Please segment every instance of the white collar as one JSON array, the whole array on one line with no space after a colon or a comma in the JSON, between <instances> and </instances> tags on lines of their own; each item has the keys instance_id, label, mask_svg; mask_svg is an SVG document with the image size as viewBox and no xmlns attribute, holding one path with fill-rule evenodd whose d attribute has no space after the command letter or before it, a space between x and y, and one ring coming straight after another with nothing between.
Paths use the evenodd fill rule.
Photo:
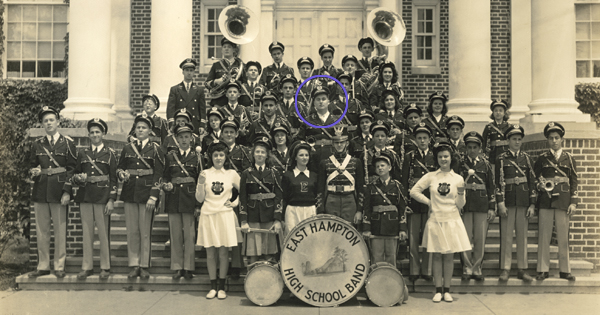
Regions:
<instances>
[{"instance_id":1,"label":"white collar","mask_svg":"<svg viewBox=\"0 0 600 315\"><path fill-rule=\"evenodd\" d=\"M467 157L471 163L476 162L480 161L479 160L479 156L478 156L473 160L471 157L467 156Z\"/></svg>"},{"instance_id":2,"label":"white collar","mask_svg":"<svg viewBox=\"0 0 600 315\"><path fill-rule=\"evenodd\" d=\"M423 158L424 157L428 154L429 149L424 150L418 149L422 154Z\"/></svg>"},{"instance_id":3,"label":"white collar","mask_svg":"<svg viewBox=\"0 0 600 315\"><path fill-rule=\"evenodd\" d=\"M142 150L148 142L149 140L149 138L146 139L142 141L141 140L141 144ZM138 143L140 142L138 139Z\"/></svg>"},{"instance_id":4,"label":"white collar","mask_svg":"<svg viewBox=\"0 0 600 315\"><path fill-rule=\"evenodd\" d=\"M437 121L435 122L439 122L442 116L442 114L437 114L439 115L433 114L432 113L432 117Z\"/></svg>"},{"instance_id":5,"label":"white collar","mask_svg":"<svg viewBox=\"0 0 600 315\"><path fill-rule=\"evenodd\" d=\"M274 148L283 156L284 156L286 155L288 150L287 148L287 146L283 152L282 152L278 150L276 149L278 148Z\"/></svg>"},{"instance_id":6,"label":"white collar","mask_svg":"<svg viewBox=\"0 0 600 315\"><path fill-rule=\"evenodd\" d=\"M236 145L235 142L230 146L229 147L229 152L230 152L234 149Z\"/></svg>"},{"instance_id":7,"label":"white collar","mask_svg":"<svg viewBox=\"0 0 600 315\"><path fill-rule=\"evenodd\" d=\"M248 80L247 83L250 87L252 84L258 85L258 80L252 81Z\"/></svg>"},{"instance_id":8,"label":"white collar","mask_svg":"<svg viewBox=\"0 0 600 315\"><path fill-rule=\"evenodd\" d=\"M255 167L258 171L259 170L261 166L263 168L263 171L266 170L266 164L262 164L264 165L260 166L256 164L255 163Z\"/></svg>"},{"instance_id":9,"label":"white collar","mask_svg":"<svg viewBox=\"0 0 600 315\"><path fill-rule=\"evenodd\" d=\"M515 157L519 155L517 154L519 154L520 150L516 151L516 152L509 149L509 150Z\"/></svg>"},{"instance_id":10,"label":"white collar","mask_svg":"<svg viewBox=\"0 0 600 315\"><path fill-rule=\"evenodd\" d=\"M295 178L296 177L301 173L304 173L308 179L309 177L310 179L310 173L307 167L304 171L300 171L296 166L293 170Z\"/></svg>"},{"instance_id":11,"label":"white collar","mask_svg":"<svg viewBox=\"0 0 600 315\"><path fill-rule=\"evenodd\" d=\"M552 150L554 149L550 149L552 153L556 158L557 154L559 157L562 155L562 150L563 152L562 148L557 151Z\"/></svg>"},{"instance_id":12,"label":"white collar","mask_svg":"<svg viewBox=\"0 0 600 315\"><path fill-rule=\"evenodd\" d=\"M234 111L238 105L238 104L237 100L234 104L232 104L228 102L228 104Z\"/></svg>"},{"instance_id":13,"label":"white collar","mask_svg":"<svg viewBox=\"0 0 600 315\"><path fill-rule=\"evenodd\" d=\"M283 101L285 105L286 103L286 105L290 103L291 102L293 102L294 98L285 99L284 97Z\"/></svg>"},{"instance_id":14,"label":"white collar","mask_svg":"<svg viewBox=\"0 0 600 315\"><path fill-rule=\"evenodd\" d=\"M460 139L458 139L454 140L450 139L452 143L456 146L458 146L459 142L460 144Z\"/></svg>"},{"instance_id":15,"label":"white collar","mask_svg":"<svg viewBox=\"0 0 600 315\"><path fill-rule=\"evenodd\" d=\"M326 122L328 118L330 115L329 111L327 111L325 115L321 116L323 115L320 115L317 111L317 116L322 120L320 121Z\"/></svg>"},{"instance_id":16,"label":"white collar","mask_svg":"<svg viewBox=\"0 0 600 315\"><path fill-rule=\"evenodd\" d=\"M218 139L220 138L220 135L221 131L219 130L213 130L213 134L217 137L215 138Z\"/></svg>"},{"instance_id":17,"label":"white collar","mask_svg":"<svg viewBox=\"0 0 600 315\"><path fill-rule=\"evenodd\" d=\"M103 149L104 145L102 142L99 146L94 146L92 143L92 151L100 152Z\"/></svg>"},{"instance_id":18,"label":"white collar","mask_svg":"<svg viewBox=\"0 0 600 315\"><path fill-rule=\"evenodd\" d=\"M181 150L181 149L179 150L181 155L184 156L182 155L186 155L190 152L190 148L186 149L188 150Z\"/></svg>"},{"instance_id":19,"label":"white collar","mask_svg":"<svg viewBox=\"0 0 600 315\"><path fill-rule=\"evenodd\" d=\"M268 118L267 116L264 116L265 120L267 123L267 124L271 126L274 122L276 117L276 114L275 114L270 117L272 118Z\"/></svg>"},{"instance_id":20,"label":"white collar","mask_svg":"<svg viewBox=\"0 0 600 315\"><path fill-rule=\"evenodd\" d=\"M390 183L391 179L391 176L388 176L388 179L384 181L383 179L382 181L380 177L380 179L386 186Z\"/></svg>"},{"instance_id":21,"label":"white collar","mask_svg":"<svg viewBox=\"0 0 600 315\"><path fill-rule=\"evenodd\" d=\"M211 169L215 172L225 173L226 170L224 166L222 167L220 168L222 169L216 169L214 166L209 169Z\"/></svg>"},{"instance_id":22,"label":"white collar","mask_svg":"<svg viewBox=\"0 0 600 315\"><path fill-rule=\"evenodd\" d=\"M58 141L60 137L60 135L57 131L54 135L55 136L46 135L47 138L49 142L52 142L53 138L54 140L55 145Z\"/></svg>"}]
</instances>

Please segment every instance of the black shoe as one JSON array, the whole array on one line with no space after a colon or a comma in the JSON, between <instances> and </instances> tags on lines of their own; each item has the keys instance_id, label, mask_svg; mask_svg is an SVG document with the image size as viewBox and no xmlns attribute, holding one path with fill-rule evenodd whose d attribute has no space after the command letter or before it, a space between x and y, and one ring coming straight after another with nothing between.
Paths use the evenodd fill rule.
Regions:
<instances>
[{"instance_id":1,"label":"black shoe","mask_svg":"<svg viewBox=\"0 0 600 315\"><path fill-rule=\"evenodd\" d=\"M537 276L536 275L536 280L540 280L541 281L549 277L549 273L547 272L539 272Z\"/></svg>"},{"instance_id":2,"label":"black shoe","mask_svg":"<svg viewBox=\"0 0 600 315\"><path fill-rule=\"evenodd\" d=\"M472 277L472 275L467 274L463 274L461 278L462 281L469 281Z\"/></svg>"},{"instance_id":3,"label":"black shoe","mask_svg":"<svg viewBox=\"0 0 600 315\"><path fill-rule=\"evenodd\" d=\"M533 277L532 277L524 270L519 270L518 273L517 277L525 282L531 282L533 281Z\"/></svg>"},{"instance_id":4,"label":"black shoe","mask_svg":"<svg viewBox=\"0 0 600 315\"><path fill-rule=\"evenodd\" d=\"M232 280L239 280L240 278L240 273L241 269L239 268L231 268L230 271L230 276Z\"/></svg>"},{"instance_id":5,"label":"black shoe","mask_svg":"<svg viewBox=\"0 0 600 315\"><path fill-rule=\"evenodd\" d=\"M100 275L99 274L99 279L103 280L107 280L109 278L110 274L110 270L108 269L102 269Z\"/></svg>"},{"instance_id":6,"label":"black shoe","mask_svg":"<svg viewBox=\"0 0 600 315\"><path fill-rule=\"evenodd\" d=\"M58 278L63 278L67 275L66 274L64 270L57 270L59 271L55 271L55 276Z\"/></svg>"},{"instance_id":7,"label":"black shoe","mask_svg":"<svg viewBox=\"0 0 600 315\"><path fill-rule=\"evenodd\" d=\"M485 279L486 278L482 275L472 275L472 278L476 281L484 281Z\"/></svg>"},{"instance_id":8,"label":"black shoe","mask_svg":"<svg viewBox=\"0 0 600 315\"><path fill-rule=\"evenodd\" d=\"M178 280L182 277L184 276L184 270L177 270L175 274L172 277L173 280Z\"/></svg>"},{"instance_id":9,"label":"black shoe","mask_svg":"<svg viewBox=\"0 0 600 315\"><path fill-rule=\"evenodd\" d=\"M499 277L499 281L503 281L504 282L508 281L510 275L508 270L504 269L501 273Z\"/></svg>"},{"instance_id":10,"label":"black shoe","mask_svg":"<svg viewBox=\"0 0 600 315\"><path fill-rule=\"evenodd\" d=\"M425 280L426 281L433 281L433 277L429 275L421 275L421 278Z\"/></svg>"},{"instance_id":11,"label":"black shoe","mask_svg":"<svg viewBox=\"0 0 600 315\"><path fill-rule=\"evenodd\" d=\"M28 277L31 278L36 278L42 276L48 275L50 274L50 270L36 270L36 271L29 273Z\"/></svg>"},{"instance_id":12,"label":"black shoe","mask_svg":"<svg viewBox=\"0 0 600 315\"><path fill-rule=\"evenodd\" d=\"M193 274L192 271L188 270L185 270L183 274L183 277L187 280L189 280L193 278Z\"/></svg>"},{"instance_id":13,"label":"black shoe","mask_svg":"<svg viewBox=\"0 0 600 315\"><path fill-rule=\"evenodd\" d=\"M413 282L417 281L420 277L419 275L410 275L409 277L409 281Z\"/></svg>"},{"instance_id":14,"label":"black shoe","mask_svg":"<svg viewBox=\"0 0 600 315\"><path fill-rule=\"evenodd\" d=\"M147 269L148 268L140 268L140 279L145 280L149 279L150 275Z\"/></svg>"},{"instance_id":15,"label":"black shoe","mask_svg":"<svg viewBox=\"0 0 600 315\"><path fill-rule=\"evenodd\" d=\"M138 277L139 275L140 277L140 268L138 267L133 267L132 271L128 274L128 279L133 279Z\"/></svg>"},{"instance_id":16,"label":"black shoe","mask_svg":"<svg viewBox=\"0 0 600 315\"><path fill-rule=\"evenodd\" d=\"M570 273L566 273L560 272L559 274L561 279L565 279L571 281L575 281L576 279L577 278Z\"/></svg>"},{"instance_id":17,"label":"black shoe","mask_svg":"<svg viewBox=\"0 0 600 315\"><path fill-rule=\"evenodd\" d=\"M80 280L84 280L89 276L93 274L93 270L83 270L77 275L77 279Z\"/></svg>"}]
</instances>

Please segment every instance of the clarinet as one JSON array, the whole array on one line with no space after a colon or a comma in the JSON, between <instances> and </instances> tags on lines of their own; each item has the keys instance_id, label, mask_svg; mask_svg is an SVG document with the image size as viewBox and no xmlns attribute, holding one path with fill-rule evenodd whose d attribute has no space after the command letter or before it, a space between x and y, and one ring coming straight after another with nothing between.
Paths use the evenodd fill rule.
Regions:
<instances>
[{"instance_id":1,"label":"clarinet","mask_svg":"<svg viewBox=\"0 0 600 315\"><path fill-rule=\"evenodd\" d=\"M364 163L365 181L365 186L366 188L369 183L368 166L368 156L367 147L366 145L367 141L365 140L363 144L364 154Z\"/></svg>"}]
</instances>

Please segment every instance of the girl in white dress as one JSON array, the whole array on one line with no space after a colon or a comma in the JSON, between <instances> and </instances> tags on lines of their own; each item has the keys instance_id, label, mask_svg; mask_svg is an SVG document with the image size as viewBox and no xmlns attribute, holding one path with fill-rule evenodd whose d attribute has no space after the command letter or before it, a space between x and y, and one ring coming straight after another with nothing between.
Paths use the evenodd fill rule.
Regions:
<instances>
[{"instance_id":1,"label":"girl in white dress","mask_svg":"<svg viewBox=\"0 0 600 315\"><path fill-rule=\"evenodd\" d=\"M207 254L207 264L211 285L211 289L206 297L211 299L218 295L218 299L226 299L224 288L228 269L230 248L237 245L236 218L233 209L239 203L239 198L231 202L233 188L240 189L240 176L233 170L228 170L223 167L229 150L226 144L215 140L208 148L208 155L212 162L212 167L201 172L199 176L196 192L196 198L200 203L204 203L200 211L199 220L197 244L206 248ZM219 277L217 277L217 260L219 264Z\"/></svg>"},{"instance_id":2,"label":"girl in white dress","mask_svg":"<svg viewBox=\"0 0 600 315\"><path fill-rule=\"evenodd\" d=\"M454 266L454 253L471 250L470 242L459 211L466 204L464 179L452 170L453 165L459 162L450 143L446 141L440 141L434 145L433 151L438 171L428 173L421 178L410 191L411 197L421 203L429 205L429 217L424 230L422 246L427 248L427 252L433 253L433 274L436 287L436 293L433 298L433 302L439 302L443 299L448 302L453 302L452 297L449 292ZM422 192L429 188L431 199L427 198Z\"/></svg>"}]
</instances>

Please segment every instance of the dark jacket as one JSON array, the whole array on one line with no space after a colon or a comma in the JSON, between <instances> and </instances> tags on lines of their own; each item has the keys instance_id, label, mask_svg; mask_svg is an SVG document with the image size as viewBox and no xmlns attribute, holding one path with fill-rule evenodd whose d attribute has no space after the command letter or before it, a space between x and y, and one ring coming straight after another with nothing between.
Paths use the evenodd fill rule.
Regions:
<instances>
[{"instance_id":1,"label":"dark jacket","mask_svg":"<svg viewBox=\"0 0 600 315\"><path fill-rule=\"evenodd\" d=\"M403 162L401 183L404 188L408 190L406 195L408 196L409 192L418 180L425 175L425 174L436 170L432 150L428 150L426 156L421 156L420 150L417 149L406 154ZM411 198L409 207L413 210L414 213L428 213L429 207ZM427 189L422 193L428 197L429 197L429 190ZM424 165L426 169L423 168Z\"/></svg>"},{"instance_id":2,"label":"dark jacket","mask_svg":"<svg viewBox=\"0 0 600 315\"><path fill-rule=\"evenodd\" d=\"M204 88L201 86L192 82L189 93L187 92L184 83L182 82L170 88L167 106L167 117L170 128L174 122L174 114L178 109L185 108L192 116L192 123L194 127L194 131L197 135L199 132L199 128L205 128L207 123L205 95Z\"/></svg>"},{"instance_id":3,"label":"dark jacket","mask_svg":"<svg viewBox=\"0 0 600 315\"><path fill-rule=\"evenodd\" d=\"M87 203L106 204L109 199L116 200L117 194L117 178L116 174L117 168L117 160L115 152L105 144L103 148L98 153L94 153L91 147L81 148L79 150L74 174L79 174L83 173L87 175L88 180L83 187L79 187L75 198L75 202L80 203ZM95 182L89 179L93 176L107 176L106 180ZM94 166L90 160L94 162L98 169ZM73 191L68 191L71 195Z\"/></svg>"},{"instance_id":4,"label":"dark jacket","mask_svg":"<svg viewBox=\"0 0 600 315\"><path fill-rule=\"evenodd\" d=\"M195 199L196 186L197 180L200 172L200 168L198 156L192 148L184 159L179 150L170 151L166 156L162 181L165 183L173 183L173 191L166 191L165 194L166 199L165 204L165 213L193 213L196 208L200 208L200 203ZM172 181L182 181L184 178L191 181L187 182L175 183ZM177 160L181 163L187 172L187 174L183 171Z\"/></svg>"},{"instance_id":5,"label":"dark jacket","mask_svg":"<svg viewBox=\"0 0 600 315\"><path fill-rule=\"evenodd\" d=\"M477 157L472 163L468 156L461 160L459 167L459 174L465 179L466 191L466 203L463 209L464 212L486 212L489 210L495 210L496 203L495 198L495 192L494 171L492 168L490 163L483 157ZM475 171L475 175L469 175L469 170L471 169Z\"/></svg>"},{"instance_id":6,"label":"dark jacket","mask_svg":"<svg viewBox=\"0 0 600 315\"><path fill-rule=\"evenodd\" d=\"M573 156L563 150L558 162L550 151L543 152L534 164L534 172L538 180L543 176L546 180L553 179L563 181L556 183L551 196L544 190L538 191L538 209L559 209L566 210L570 204L577 204L578 188L578 176L576 170L575 162ZM553 163L562 173L552 166Z\"/></svg>"},{"instance_id":7,"label":"dark jacket","mask_svg":"<svg viewBox=\"0 0 600 315\"><path fill-rule=\"evenodd\" d=\"M40 137L32 143L29 161L30 168L34 168L40 166L43 173L48 169L65 168L66 171L50 175L42 174L34 178L32 197L32 202L49 203L60 203L63 192L63 189L69 191L71 187L65 187L71 185L70 181L75 169L77 158L77 151L73 140L69 137L60 135L53 147L46 136ZM47 154L44 148L48 150L50 154L58 164L57 166Z\"/></svg>"},{"instance_id":8,"label":"dark jacket","mask_svg":"<svg viewBox=\"0 0 600 315\"><path fill-rule=\"evenodd\" d=\"M283 221L282 210L282 191L280 183L280 176L277 171L270 167L266 167L262 172L257 171L255 165L243 171L240 182L240 221L264 223L276 220Z\"/></svg>"},{"instance_id":9,"label":"dark jacket","mask_svg":"<svg viewBox=\"0 0 600 315\"><path fill-rule=\"evenodd\" d=\"M378 177L375 182L368 185L365 194L364 208L363 231L370 231L373 235L386 236L397 236L401 230L407 232L407 224L405 215L406 203L406 196L404 190L399 182L391 178L387 185ZM386 209L377 210L383 206L392 206L396 209L381 211ZM378 191L377 188L388 198L391 204L386 201Z\"/></svg>"},{"instance_id":10,"label":"dark jacket","mask_svg":"<svg viewBox=\"0 0 600 315\"><path fill-rule=\"evenodd\" d=\"M505 202L506 207L511 207L515 206L526 207L536 203L538 193L536 188L537 184L537 179L534 172L530 156L521 150L516 157L510 150L500 154L497 158L495 163L496 185L496 202ZM522 181L517 184L516 181Z\"/></svg>"},{"instance_id":11,"label":"dark jacket","mask_svg":"<svg viewBox=\"0 0 600 315\"><path fill-rule=\"evenodd\" d=\"M151 196L158 198L159 194L159 181L162 176L165 162L164 159L165 154L157 144L149 141L141 150L137 148L143 159L149 164L152 174L144 175L140 176L136 175L130 175L129 179L123 183L122 191L120 196L120 200L131 203L146 203ZM117 169L117 173L122 171L141 170L147 170L149 169L138 157L133 149L133 145L137 146L137 142L133 142L126 145L122 150Z\"/></svg>"}]
</instances>

